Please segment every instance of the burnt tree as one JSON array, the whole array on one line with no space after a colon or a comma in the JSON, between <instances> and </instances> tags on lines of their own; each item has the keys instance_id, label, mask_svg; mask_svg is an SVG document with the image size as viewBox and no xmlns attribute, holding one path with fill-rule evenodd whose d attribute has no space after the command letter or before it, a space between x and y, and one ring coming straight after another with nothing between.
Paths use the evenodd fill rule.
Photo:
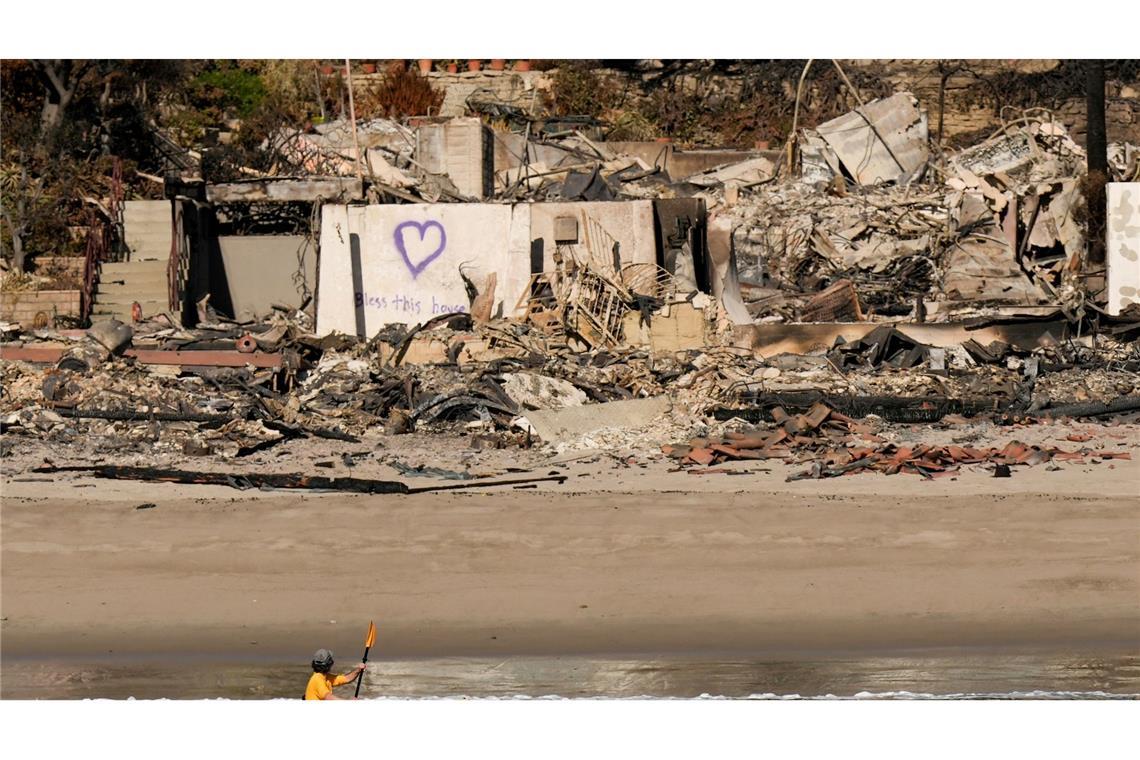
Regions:
<instances>
[{"instance_id":1,"label":"burnt tree","mask_svg":"<svg viewBox=\"0 0 1140 760\"><path fill-rule=\"evenodd\" d=\"M1091 263L1098 264L1105 262L1106 250L1106 184L1108 180L1107 144L1105 110L1105 68L1103 60L1086 60L1087 159L1088 179L1086 188L1088 213L1089 257Z\"/></svg>"}]
</instances>

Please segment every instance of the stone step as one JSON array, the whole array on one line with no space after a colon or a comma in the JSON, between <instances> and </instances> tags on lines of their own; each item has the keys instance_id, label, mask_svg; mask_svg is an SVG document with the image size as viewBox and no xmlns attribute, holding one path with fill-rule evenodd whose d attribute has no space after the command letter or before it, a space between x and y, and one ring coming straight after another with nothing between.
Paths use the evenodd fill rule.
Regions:
<instances>
[{"instance_id":1,"label":"stone step","mask_svg":"<svg viewBox=\"0 0 1140 760\"><path fill-rule=\"evenodd\" d=\"M108 277L104 275L98 283L96 290L100 292L107 291L129 289L141 290L156 289L165 289L169 286L167 279L163 276L154 276L150 275L142 276Z\"/></svg>"},{"instance_id":2,"label":"stone step","mask_svg":"<svg viewBox=\"0 0 1140 760\"><path fill-rule=\"evenodd\" d=\"M118 311L124 309L128 309L132 304L136 302L142 305L144 310L150 307L162 306L165 310L165 306L168 302L165 297L157 298L153 297L128 299L123 302L95 301L92 306L92 312L109 311Z\"/></svg>"},{"instance_id":3,"label":"stone step","mask_svg":"<svg viewBox=\"0 0 1140 760\"><path fill-rule=\"evenodd\" d=\"M171 227L171 209L169 201L130 201L124 205L124 237L132 259L155 259L164 260L169 258L172 234Z\"/></svg>"},{"instance_id":4,"label":"stone step","mask_svg":"<svg viewBox=\"0 0 1140 760\"><path fill-rule=\"evenodd\" d=\"M91 315L94 322L113 317L129 324L131 320L131 304L119 305L105 305L95 304ZM166 299L159 301L139 301L144 317L151 316L168 311Z\"/></svg>"},{"instance_id":5,"label":"stone step","mask_svg":"<svg viewBox=\"0 0 1140 760\"><path fill-rule=\"evenodd\" d=\"M129 282L123 283L119 282L101 283L96 290L96 297L104 295L111 297L116 297L124 295L154 293L166 293L168 289L167 281L151 281L149 282Z\"/></svg>"},{"instance_id":6,"label":"stone step","mask_svg":"<svg viewBox=\"0 0 1140 760\"><path fill-rule=\"evenodd\" d=\"M171 239L169 235L136 239L129 242L128 248L133 252L148 251L161 252L168 257L171 243Z\"/></svg>"},{"instance_id":7,"label":"stone step","mask_svg":"<svg viewBox=\"0 0 1140 760\"><path fill-rule=\"evenodd\" d=\"M106 262L101 265L101 277L118 276L128 273L161 272L165 272L168 264L167 260L134 260L126 262Z\"/></svg>"},{"instance_id":8,"label":"stone step","mask_svg":"<svg viewBox=\"0 0 1140 760\"><path fill-rule=\"evenodd\" d=\"M96 289L98 291L105 291L129 289L141 290L154 289L166 289L169 285L165 277L147 275L143 277L102 277Z\"/></svg>"},{"instance_id":9,"label":"stone step","mask_svg":"<svg viewBox=\"0 0 1140 760\"><path fill-rule=\"evenodd\" d=\"M146 251L161 250L165 251L165 255L169 255L169 250L171 243L171 236L168 234L162 236L154 235L148 235L144 237L128 239L127 244L128 249L132 251Z\"/></svg>"},{"instance_id":10,"label":"stone step","mask_svg":"<svg viewBox=\"0 0 1140 760\"><path fill-rule=\"evenodd\" d=\"M161 305L164 309L168 302L165 296L156 297L152 294L147 297L138 297L125 300L121 302L100 300L96 300L93 304L93 312L106 311L115 311L124 308L129 308L133 303L137 302L143 306L144 310L149 306Z\"/></svg>"},{"instance_id":11,"label":"stone step","mask_svg":"<svg viewBox=\"0 0 1140 760\"><path fill-rule=\"evenodd\" d=\"M106 291L102 290L95 295L94 302L99 303L129 303L136 300L161 300L167 298L167 290L163 288L136 289L122 289Z\"/></svg>"},{"instance_id":12,"label":"stone step","mask_svg":"<svg viewBox=\"0 0 1140 760\"><path fill-rule=\"evenodd\" d=\"M164 232L169 236L172 231L172 222L168 219L162 219L157 218L153 219L124 221L124 231L128 239L132 239L137 237Z\"/></svg>"},{"instance_id":13,"label":"stone step","mask_svg":"<svg viewBox=\"0 0 1140 760\"><path fill-rule=\"evenodd\" d=\"M173 234L171 222L168 220L152 220L154 221L136 222L129 226L124 225L124 233L128 242L141 238L163 234L168 238Z\"/></svg>"},{"instance_id":14,"label":"stone step","mask_svg":"<svg viewBox=\"0 0 1140 760\"><path fill-rule=\"evenodd\" d=\"M132 324L132 315L129 309L122 311L91 315L92 320L96 322L114 319L126 324ZM168 313L167 308L161 310L148 312L144 310L142 317L144 320L155 316L158 314Z\"/></svg>"},{"instance_id":15,"label":"stone step","mask_svg":"<svg viewBox=\"0 0 1140 760\"><path fill-rule=\"evenodd\" d=\"M104 297L101 293L95 298L95 307L128 307L137 301L142 304L153 303L166 303L166 293L136 293L132 295L113 295Z\"/></svg>"},{"instance_id":16,"label":"stone step","mask_svg":"<svg viewBox=\"0 0 1140 760\"><path fill-rule=\"evenodd\" d=\"M167 271L167 261L159 260L136 260L128 263L132 266L124 267L118 267L110 269L105 264L100 271L100 275L103 279L107 277L148 276L157 276L164 275Z\"/></svg>"},{"instance_id":17,"label":"stone step","mask_svg":"<svg viewBox=\"0 0 1140 760\"><path fill-rule=\"evenodd\" d=\"M129 207L123 210L123 224L129 224L134 223L163 221L169 224L173 216L170 211L170 204L164 201L159 205L155 206L153 210L146 206L145 209L132 209Z\"/></svg>"},{"instance_id":18,"label":"stone step","mask_svg":"<svg viewBox=\"0 0 1140 760\"><path fill-rule=\"evenodd\" d=\"M124 222L124 232L128 240L163 233L168 237L172 234L172 225L169 219L156 219L152 220Z\"/></svg>"},{"instance_id":19,"label":"stone step","mask_svg":"<svg viewBox=\"0 0 1140 760\"><path fill-rule=\"evenodd\" d=\"M172 208L169 200L147 200L142 201L125 201L123 208L124 219L132 219L153 218L159 216L165 216L168 220L171 216Z\"/></svg>"}]
</instances>

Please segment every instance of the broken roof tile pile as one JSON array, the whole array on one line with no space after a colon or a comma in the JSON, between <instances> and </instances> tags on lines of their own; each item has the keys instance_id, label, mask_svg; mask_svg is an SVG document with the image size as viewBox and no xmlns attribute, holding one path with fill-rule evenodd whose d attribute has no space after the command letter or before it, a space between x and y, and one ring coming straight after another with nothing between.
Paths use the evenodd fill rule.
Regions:
<instances>
[{"instance_id":1,"label":"broken roof tile pile","mask_svg":"<svg viewBox=\"0 0 1140 760\"><path fill-rule=\"evenodd\" d=\"M820 402L804 414L790 415L778 406L774 410L775 427L769 430L757 428L729 433L718 439L696 438L682 444L664 445L661 451L683 465L717 465L728 461L780 459L792 464L810 462L809 469L789 476L787 480L816 479L873 471L889 474L910 473L932 478L954 475L964 464L1033 465L1047 463L1055 458L1084 464L1086 460L1131 459L1130 452L1083 449L1071 452L1051 447L1028 446L1014 440L1001 448L978 448L952 445L940 446L923 444L912 446L897 445L874 433L874 427L841 414Z\"/></svg>"}]
</instances>

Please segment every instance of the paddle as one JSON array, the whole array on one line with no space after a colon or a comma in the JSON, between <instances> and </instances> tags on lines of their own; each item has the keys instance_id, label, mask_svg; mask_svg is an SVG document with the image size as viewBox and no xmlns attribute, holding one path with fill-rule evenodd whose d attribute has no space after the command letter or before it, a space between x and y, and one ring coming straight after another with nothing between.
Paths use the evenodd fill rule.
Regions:
<instances>
[{"instance_id":1,"label":"paddle","mask_svg":"<svg viewBox=\"0 0 1140 760\"><path fill-rule=\"evenodd\" d=\"M362 663L367 663L368 653L375 641L376 633L376 629L374 624L371 620L369 626L365 641L365 651L362 659ZM359 696L360 687L363 679L363 671L358 675L355 693L355 697Z\"/></svg>"}]
</instances>

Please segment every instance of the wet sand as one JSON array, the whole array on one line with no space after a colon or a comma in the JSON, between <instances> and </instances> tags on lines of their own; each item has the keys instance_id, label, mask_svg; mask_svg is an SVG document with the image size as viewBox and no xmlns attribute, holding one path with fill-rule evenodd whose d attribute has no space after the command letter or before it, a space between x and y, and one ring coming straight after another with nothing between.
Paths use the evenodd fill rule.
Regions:
<instances>
[{"instance_id":1,"label":"wet sand","mask_svg":"<svg viewBox=\"0 0 1140 760\"><path fill-rule=\"evenodd\" d=\"M961 652L1044 652L1079 658L1085 653L1120 663L1140 652L1140 461L1084 467L1016 469L1012 479L994 479L981 469L962 473L956 480L873 475L818 482L782 482L788 467L764 462L769 471L693 477L657 461L630 469L596 461L563 466L572 477L560 487L404 496L312 495L238 492L227 488L99 481L75 476L5 475L2 514L3 666L7 677L37 661L211 661L302 662L319 646L335 649L344 664L356 656L369 618L379 625L378 649L385 658L504 658L568 656L633 660L802 661L854 654L862 659L947 646ZM1118 692L1140 692L1132 664L1114 684ZM714 669L707 687L696 692L718 693Z\"/></svg>"}]
</instances>

